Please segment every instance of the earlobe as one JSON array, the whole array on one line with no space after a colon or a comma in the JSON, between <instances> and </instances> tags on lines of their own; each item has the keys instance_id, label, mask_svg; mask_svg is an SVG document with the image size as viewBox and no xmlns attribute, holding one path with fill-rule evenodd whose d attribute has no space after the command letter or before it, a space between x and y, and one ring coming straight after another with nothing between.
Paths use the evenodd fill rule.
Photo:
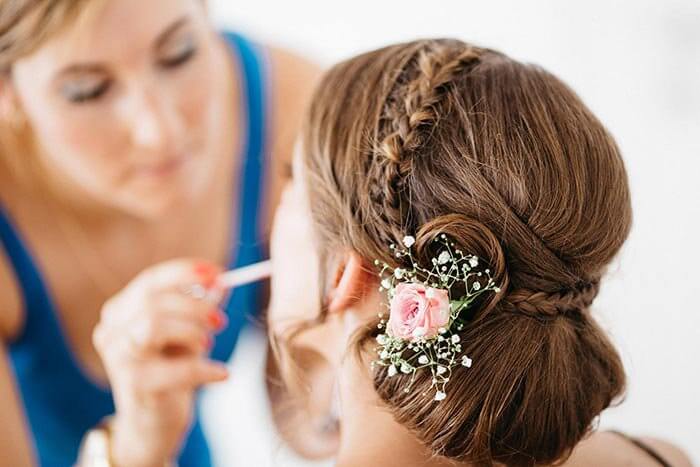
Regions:
<instances>
[{"instance_id":1,"label":"earlobe","mask_svg":"<svg viewBox=\"0 0 700 467\"><path fill-rule=\"evenodd\" d=\"M331 314L341 312L362 299L369 284L370 280L370 276L363 259L360 255L353 251L346 254L341 260L337 267L332 286L328 293L328 310Z\"/></svg>"}]
</instances>

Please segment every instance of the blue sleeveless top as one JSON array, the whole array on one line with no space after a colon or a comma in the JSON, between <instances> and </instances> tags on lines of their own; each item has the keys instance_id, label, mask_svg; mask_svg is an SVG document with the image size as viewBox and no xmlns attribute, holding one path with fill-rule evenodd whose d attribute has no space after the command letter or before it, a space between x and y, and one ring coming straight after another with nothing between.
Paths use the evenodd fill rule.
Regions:
<instances>
[{"instance_id":1,"label":"blue sleeveless top","mask_svg":"<svg viewBox=\"0 0 700 467\"><path fill-rule=\"evenodd\" d=\"M70 351L58 321L55 308L36 262L0 205L0 241L6 250L19 282L25 306L25 325L18 338L8 348L39 462L42 467L65 467L73 465L84 433L115 410L111 392L97 385L87 377ZM230 267L240 267L263 259L264 249L258 218L261 206L266 154L264 145L266 134L265 116L267 108L264 61L259 50L243 37L232 33L223 34L239 61L244 89L245 138L243 148L237 226L231 229L238 238L231 239ZM242 327L259 311L260 283L234 289L225 306L229 319L229 327L218 336L211 354L214 359L225 361L230 357ZM181 467L206 467L212 465L209 450L197 415L178 461Z\"/></svg>"}]
</instances>

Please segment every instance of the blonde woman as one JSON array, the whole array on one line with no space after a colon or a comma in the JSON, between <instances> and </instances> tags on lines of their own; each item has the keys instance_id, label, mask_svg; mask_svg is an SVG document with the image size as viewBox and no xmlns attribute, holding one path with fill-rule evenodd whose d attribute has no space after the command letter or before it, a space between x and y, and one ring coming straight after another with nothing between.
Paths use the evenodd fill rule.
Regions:
<instances>
[{"instance_id":1,"label":"blonde woman","mask_svg":"<svg viewBox=\"0 0 700 467\"><path fill-rule=\"evenodd\" d=\"M206 2L198 0L55 0L51 1L3 0L0 4L0 320L0 451L3 465L71 466L76 460L79 443L87 430L113 414L114 463L131 466L152 465L154 458L178 460L182 466L208 466L211 459L198 421L194 391L199 385L228 376L219 363L232 353L240 328L260 310L261 288L254 286L238 289L220 308L180 293L180 285L211 280L218 270L257 261L264 256L271 215L280 193L299 116L316 74L315 67L293 55L260 45L236 33L215 31L207 16ZM118 318L102 326L103 364L93 346L92 334L101 313ZM197 260L179 260L142 274L148 266L182 256Z\"/></svg>"}]
</instances>

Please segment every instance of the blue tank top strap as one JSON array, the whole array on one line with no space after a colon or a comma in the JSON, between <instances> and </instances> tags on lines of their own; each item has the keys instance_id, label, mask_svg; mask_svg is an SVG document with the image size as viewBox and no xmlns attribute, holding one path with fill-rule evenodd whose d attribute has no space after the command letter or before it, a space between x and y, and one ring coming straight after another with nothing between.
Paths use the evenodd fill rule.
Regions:
<instances>
[{"instance_id":1,"label":"blue tank top strap","mask_svg":"<svg viewBox=\"0 0 700 467\"><path fill-rule=\"evenodd\" d=\"M66 459L75 459L78 445L85 431L99 422L106 414L113 413L114 409L111 396L108 391L93 384L87 379L70 352L62 335L55 309L39 268L33 259L31 252L4 210L0 205L0 240L14 269L24 304L24 324L19 334L8 346L9 356L17 377L17 382L27 418L35 441L35 450L42 465L68 465Z\"/></svg>"},{"instance_id":2,"label":"blue tank top strap","mask_svg":"<svg viewBox=\"0 0 700 467\"><path fill-rule=\"evenodd\" d=\"M27 371L49 375L60 373L62 377L82 383L89 382L70 352L61 330L54 304L40 268L34 260L34 256L27 244L13 224L10 217L0 204L0 240L9 258L19 284L25 312L23 326L18 336L9 343L12 358L15 365L20 365ZM35 351L37 340L42 347L54 350L49 354ZM108 395L108 391L91 384L98 395ZM85 394L88 399L92 394Z\"/></svg>"},{"instance_id":3,"label":"blue tank top strap","mask_svg":"<svg viewBox=\"0 0 700 467\"><path fill-rule=\"evenodd\" d=\"M0 240L7 254L16 276L25 308L39 309L46 310L50 301L49 297L40 274L35 266L32 258L17 230L6 213L2 205L0 205ZM24 330L16 341L21 341L27 327L35 321L26 316Z\"/></svg>"},{"instance_id":4,"label":"blue tank top strap","mask_svg":"<svg viewBox=\"0 0 700 467\"><path fill-rule=\"evenodd\" d=\"M16 275L24 303L25 323L19 336L9 346L10 359L17 375L17 383L27 419L30 426L39 463L43 467L68 467L75 461L79 444L85 432L97 424L107 415L114 413L114 405L111 392L96 385L88 379L72 355L62 334L55 309L41 273L24 241L0 204L0 242L6 251ZM199 420L195 421L179 458L179 466L211 466L211 458Z\"/></svg>"},{"instance_id":5,"label":"blue tank top strap","mask_svg":"<svg viewBox=\"0 0 700 467\"><path fill-rule=\"evenodd\" d=\"M260 215L263 209L267 155L265 144L268 126L266 120L269 92L265 56L261 49L241 35L234 33L225 33L226 39L238 57L243 83L244 105L247 110L247 129L243 147L240 188L236 222L239 229L232 228L232 232L237 232L237 238L233 239L229 268L236 268L264 260L266 249ZM247 324L256 320L256 316L261 307L262 284L256 283L233 289L225 308L230 324L217 338L211 356L217 360L226 361L230 357L241 330Z\"/></svg>"}]
</instances>

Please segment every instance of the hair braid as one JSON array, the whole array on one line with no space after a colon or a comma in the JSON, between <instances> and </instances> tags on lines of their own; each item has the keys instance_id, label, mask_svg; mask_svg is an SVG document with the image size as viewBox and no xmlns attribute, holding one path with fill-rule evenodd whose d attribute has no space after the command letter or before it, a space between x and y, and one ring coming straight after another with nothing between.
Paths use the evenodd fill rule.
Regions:
<instances>
[{"instance_id":1,"label":"hair braid","mask_svg":"<svg viewBox=\"0 0 700 467\"><path fill-rule=\"evenodd\" d=\"M597 415L624 392L625 376L621 358L603 330L586 310L598 292L598 281L626 239L631 223L631 207L625 167L617 146L604 127L569 87L540 67L519 62L495 51L449 40L431 40L398 44L369 52L332 67L321 82L304 123L302 143L313 226L319 240L320 273L334 274L326 258L350 247L368 262L376 259L395 266L404 261L386 246L400 243L404 234L415 236L414 259L425 266L441 249L432 239L440 232L450 236L461 250L483 258L501 292L482 296L463 316L465 324L458 332L462 349L476 364L455 367L448 397L437 405L425 399L434 381L429 371L416 376L381 369L373 372L373 383L383 407L435 455L473 465L550 465L563 462L589 430ZM350 344L362 361L374 353L380 320L365 327ZM449 295L459 296L462 287L454 282ZM321 321L328 316L326 303L319 304ZM326 296L325 280L319 284L319 297Z\"/></svg>"},{"instance_id":2,"label":"hair braid","mask_svg":"<svg viewBox=\"0 0 700 467\"><path fill-rule=\"evenodd\" d=\"M410 220L408 203L402 203L406 180L412 169L412 154L424 145L425 137L440 119L439 108L446 89L460 71L478 62L480 55L477 48L449 42L427 42L403 68L387 99L378 123L376 143L373 148L367 180L370 198L375 205L375 214L382 220L386 230L382 236L386 242L395 241L406 233Z\"/></svg>"},{"instance_id":3,"label":"hair braid","mask_svg":"<svg viewBox=\"0 0 700 467\"><path fill-rule=\"evenodd\" d=\"M502 300L501 305L504 310L523 314L538 318L548 319L566 315L572 312L583 312L591 305L599 290L599 282L597 279L577 286L553 292L534 291L526 289L516 289L507 294Z\"/></svg>"}]
</instances>

